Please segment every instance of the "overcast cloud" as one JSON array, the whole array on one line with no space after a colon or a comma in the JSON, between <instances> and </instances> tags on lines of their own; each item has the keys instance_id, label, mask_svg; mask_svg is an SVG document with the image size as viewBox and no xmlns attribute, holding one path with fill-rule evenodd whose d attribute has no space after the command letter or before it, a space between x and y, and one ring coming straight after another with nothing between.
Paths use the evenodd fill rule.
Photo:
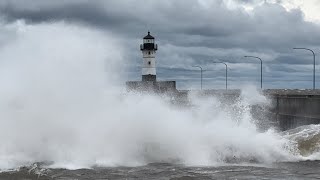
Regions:
<instances>
[{"instance_id":1,"label":"overcast cloud","mask_svg":"<svg viewBox=\"0 0 320 180\"><path fill-rule=\"evenodd\" d=\"M0 5L0 14L3 24L0 30L0 48L14 40L15 34L3 26L23 20L27 24L33 25L63 21L67 23L84 26L113 34L118 40L122 47L123 55L126 59L124 67L128 69L126 80L140 80L140 66L142 59L139 45L149 29L155 37L159 47L157 55L158 78L162 80L177 80L178 88L183 89L197 88L198 84L199 72L192 67L192 65L200 65L207 70L204 74L204 88L224 88L224 65L212 64L212 61L223 60L229 64L229 80L231 89L245 83L252 83L258 86L260 74L259 60L251 59L244 59L244 55L252 55L261 57L264 62L264 88L312 88L312 56L311 52L293 50L292 47L300 47L313 48L318 56L320 49L320 26L318 22L320 16L315 9L320 12L320 1L309 1L305 4L301 1L271 0L266 3L262 0L162 0L155 1L135 0L67 0L63 1L39 0L1 0ZM317 70L317 87L320 88L320 69L318 65ZM317 57L317 65L320 60Z\"/></svg>"}]
</instances>

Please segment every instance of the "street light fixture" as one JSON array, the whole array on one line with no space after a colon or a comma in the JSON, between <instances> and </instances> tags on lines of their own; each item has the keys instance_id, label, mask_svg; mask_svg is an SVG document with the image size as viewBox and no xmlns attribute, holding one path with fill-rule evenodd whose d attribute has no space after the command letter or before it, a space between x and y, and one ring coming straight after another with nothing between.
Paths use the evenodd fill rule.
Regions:
<instances>
[{"instance_id":1,"label":"street light fixture","mask_svg":"<svg viewBox=\"0 0 320 180\"><path fill-rule=\"evenodd\" d=\"M263 63L261 58L254 56L243 56L246 58L255 58L260 60L261 64L261 78L260 76L261 82L261 90L263 88L262 85L263 80L262 76L263 78L262 71L262 65Z\"/></svg>"},{"instance_id":2,"label":"street light fixture","mask_svg":"<svg viewBox=\"0 0 320 180\"><path fill-rule=\"evenodd\" d=\"M313 90L315 90L315 67L316 65L315 54L313 50L306 48L294 48L292 49L299 50L304 50L311 51L313 54L313 58L314 62L313 67Z\"/></svg>"},{"instance_id":3,"label":"street light fixture","mask_svg":"<svg viewBox=\"0 0 320 180\"><path fill-rule=\"evenodd\" d=\"M228 88L228 65L226 63L222 62L212 62L215 63L219 63L224 64L226 68L225 73L225 81L226 91Z\"/></svg>"},{"instance_id":4,"label":"street light fixture","mask_svg":"<svg viewBox=\"0 0 320 180\"><path fill-rule=\"evenodd\" d=\"M202 79L203 75L202 77L203 70L202 67L198 66L193 66L191 67L196 67L200 68L201 76L200 75L201 85L201 91L202 89Z\"/></svg>"}]
</instances>

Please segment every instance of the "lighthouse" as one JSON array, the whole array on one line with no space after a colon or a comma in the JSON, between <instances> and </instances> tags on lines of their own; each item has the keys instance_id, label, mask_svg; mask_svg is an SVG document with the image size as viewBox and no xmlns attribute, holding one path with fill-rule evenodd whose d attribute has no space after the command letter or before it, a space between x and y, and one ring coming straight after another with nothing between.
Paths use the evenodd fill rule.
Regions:
<instances>
[{"instance_id":1,"label":"lighthouse","mask_svg":"<svg viewBox=\"0 0 320 180\"><path fill-rule=\"evenodd\" d=\"M157 81L156 74L156 61L155 57L157 49L158 49L157 44L155 44L155 39L148 31L148 33L143 39L143 44L140 44L140 49L142 53L143 58L142 69L142 81L127 81L126 84L127 90L130 91L143 92L164 94L173 94L177 93L176 85L176 81Z\"/></svg>"},{"instance_id":2,"label":"lighthouse","mask_svg":"<svg viewBox=\"0 0 320 180\"><path fill-rule=\"evenodd\" d=\"M157 44L155 44L155 38L149 34L151 33L149 32L148 31L148 35L143 38L143 44L140 45L140 49L142 53L143 57L142 74L142 81L151 81L155 82L156 80L156 61L155 57L157 49Z\"/></svg>"}]
</instances>

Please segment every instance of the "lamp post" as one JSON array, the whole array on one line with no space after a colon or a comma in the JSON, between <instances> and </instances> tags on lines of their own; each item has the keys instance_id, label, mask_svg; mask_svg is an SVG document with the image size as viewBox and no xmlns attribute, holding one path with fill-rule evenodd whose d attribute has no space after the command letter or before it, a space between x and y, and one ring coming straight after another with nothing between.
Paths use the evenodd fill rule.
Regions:
<instances>
[{"instance_id":1,"label":"lamp post","mask_svg":"<svg viewBox=\"0 0 320 180\"><path fill-rule=\"evenodd\" d=\"M254 56L245 56L243 57L250 58L255 58L260 60L261 64L261 73L260 76L261 74L260 80L261 78L261 90L263 88L262 83L263 85L263 80L262 69L262 65L263 63L261 58Z\"/></svg>"},{"instance_id":2,"label":"lamp post","mask_svg":"<svg viewBox=\"0 0 320 180\"><path fill-rule=\"evenodd\" d=\"M292 49L299 50L305 50L309 51L313 53L313 58L314 62L313 67L313 90L315 90L315 67L316 65L315 54L313 50L306 48L294 48Z\"/></svg>"},{"instance_id":3,"label":"lamp post","mask_svg":"<svg viewBox=\"0 0 320 180\"><path fill-rule=\"evenodd\" d=\"M228 88L228 65L226 63L222 62L212 62L215 63L219 63L224 64L226 68L225 73L225 81L226 91Z\"/></svg>"},{"instance_id":4,"label":"lamp post","mask_svg":"<svg viewBox=\"0 0 320 180\"><path fill-rule=\"evenodd\" d=\"M200 75L201 85L201 91L202 89L202 75L203 71L202 67L198 66L193 66L191 67L196 67L200 68L201 76Z\"/></svg>"}]
</instances>

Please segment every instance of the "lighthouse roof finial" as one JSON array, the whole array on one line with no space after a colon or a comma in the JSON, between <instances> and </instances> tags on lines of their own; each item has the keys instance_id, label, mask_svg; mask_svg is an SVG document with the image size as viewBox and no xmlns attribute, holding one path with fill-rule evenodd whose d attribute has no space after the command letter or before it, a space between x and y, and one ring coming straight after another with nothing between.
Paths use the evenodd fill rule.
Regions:
<instances>
[{"instance_id":1,"label":"lighthouse roof finial","mask_svg":"<svg viewBox=\"0 0 320 180\"><path fill-rule=\"evenodd\" d=\"M143 38L144 39L154 39L154 37L150 35L150 31L148 31L148 35Z\"/></svg>"}]
</instances>

